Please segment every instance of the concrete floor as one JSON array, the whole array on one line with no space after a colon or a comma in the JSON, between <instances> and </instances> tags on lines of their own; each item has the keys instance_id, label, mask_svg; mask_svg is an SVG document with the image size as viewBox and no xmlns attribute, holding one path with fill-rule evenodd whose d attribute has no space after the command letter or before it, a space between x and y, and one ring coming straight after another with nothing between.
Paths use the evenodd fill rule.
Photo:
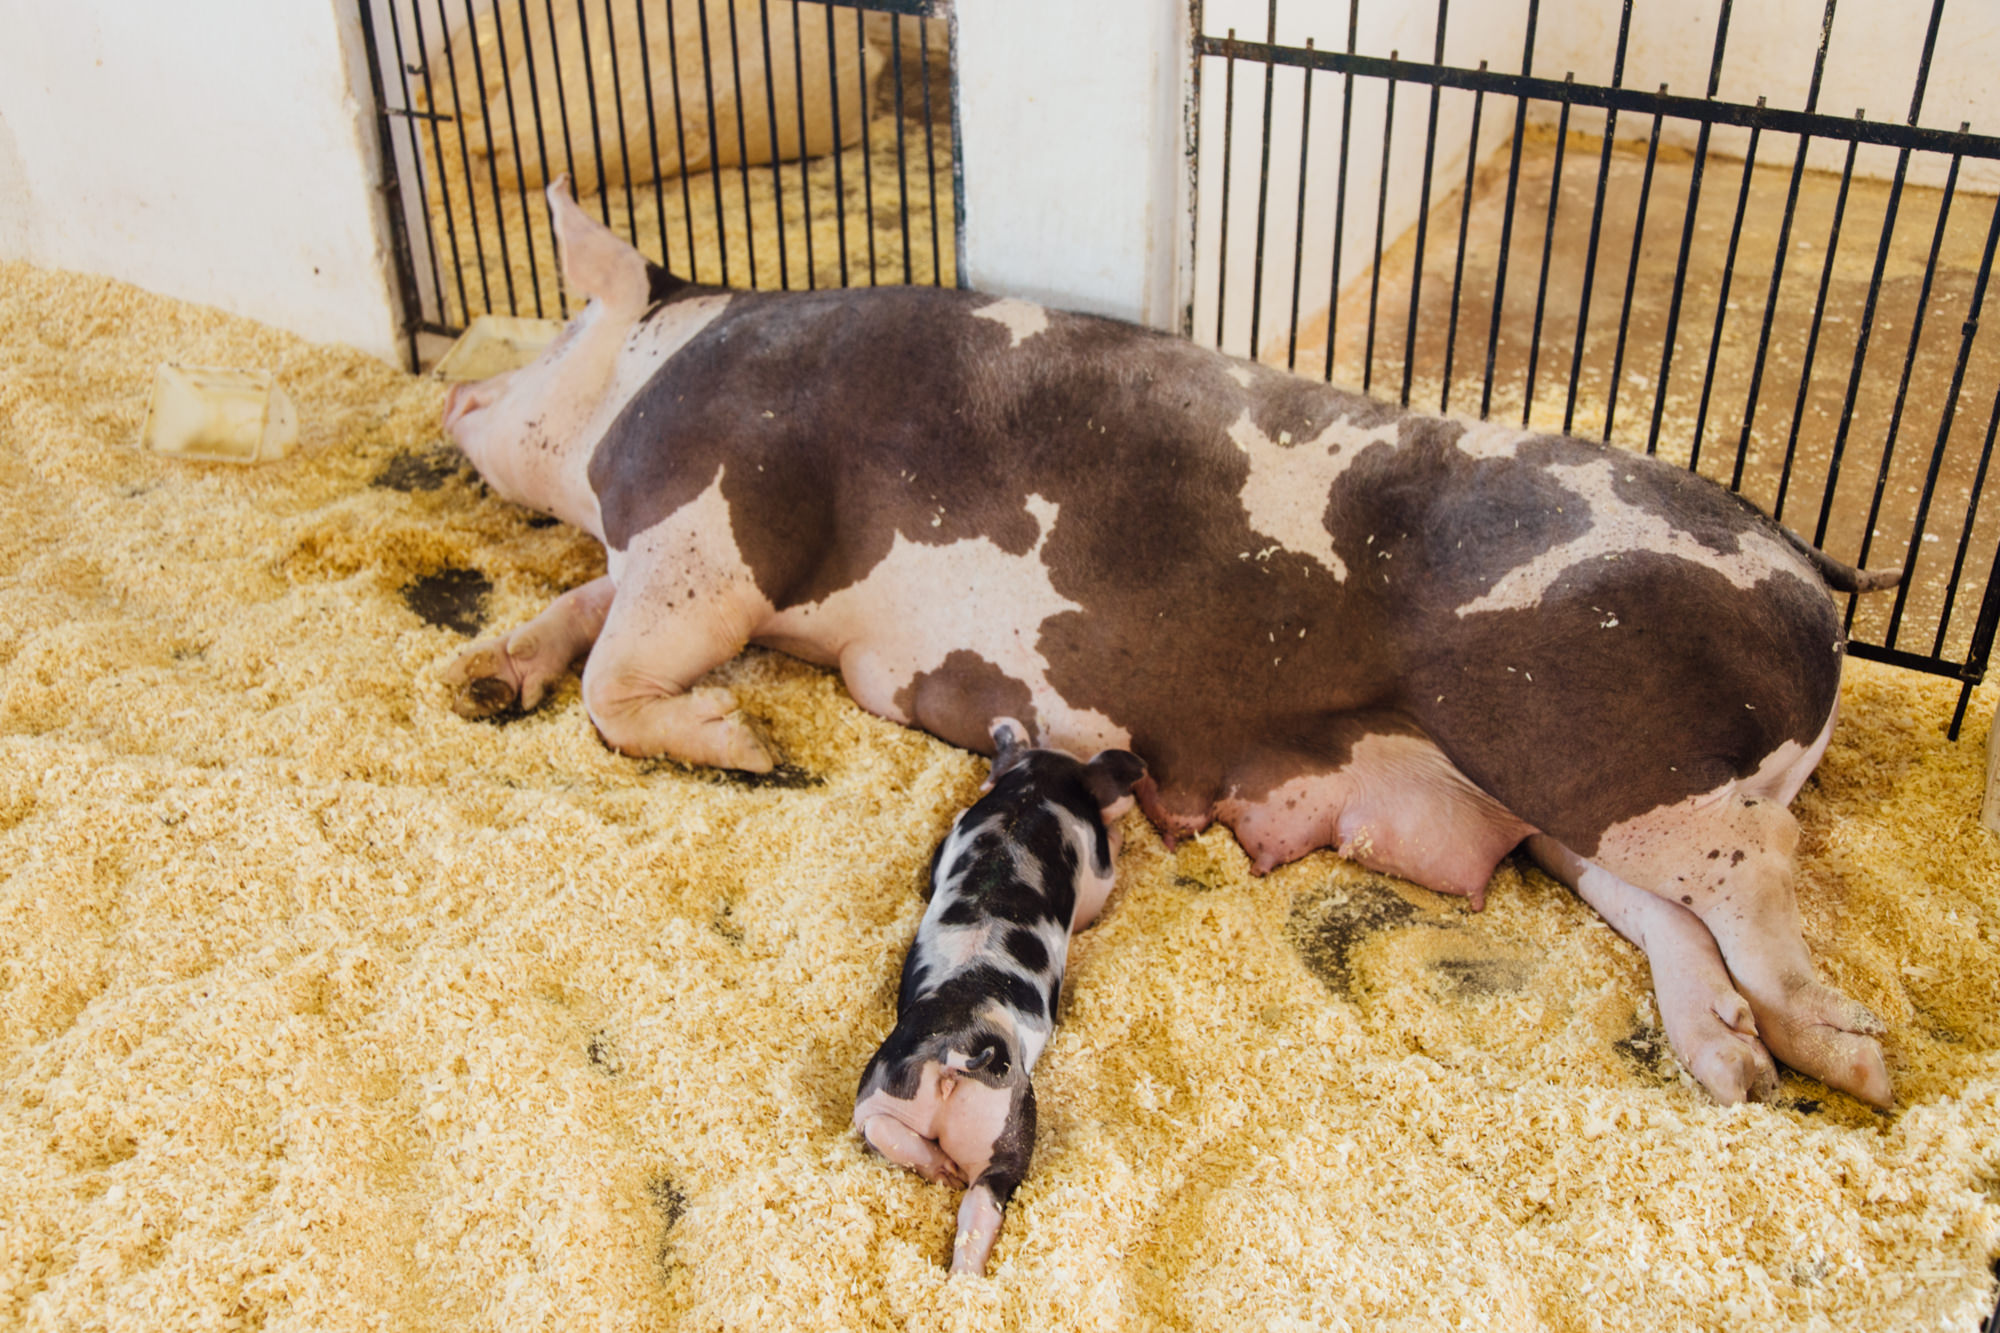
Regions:
<instances>
[{"instance_id":1,"label":"concrete floor","mask_svg":"<svg viewBox=\"0 0 2000 1333\"><path fill-rule=\"evenodd\" d=\"M1864 556L1872 568L1914 561L1899 625L1890 633L1896 593L1862 598L1853 625L1856 639L1963 661L2000 537L2000 485L1988 484L1985 504L1970 510L2000 381L2000 329L1974 340L1950 431L1939 448L1940 430L1995 199L1960 193L1952 203L1906 392L1901 384L1943 192L1904 188L1853 409L1843 440L1841 424L1890 191L1886 182L1854 180L1848 193L1802 407L1799 396L1841 178L1807 171L1798 194L1754 413L1749 396L1791 177L1793 140L1767 146L1751 176L1734 266L1726 264L1745 164L1712 157L1704 171L1663 403L1658 392L1693 167L1691 154L1662 148L1654 167L1621 362L1618 347L1646 159L1644 144L1618 144L1611 157L1582 357L1571 382L1601 157L1601 139L1572 134L1564 150L1554 227L1547 224L1559 139L1550 131L1524 139L1488 416L1552 430L1605 438L1685 463L1699 441L1699 471L1728 484L1741 466L1742 492L1790 526L1850 563L1860 559L1880 476L1880 506ZM1451 302L1465 200L1458 190L1434 203L1427 228L1414 347L1406 347L1412 275L1418 268L1414 227L1381 261L1369 360L1371 272L1348 284L1339 303L1333 378L1391 399L1402 395L1407 364L1412 407L1480 413L1511 149L1504 144L1479 167L1472 193L1455 325ZM1262 359L1319 374L1325 363L1325 314L1299 329L1295 348L1284 332L1264 341ZM1940 472L1917 540L1918 517L1934 452ZM1972 536L1946 609L1969 517ZM1537 300L1546 246L1547 294L1538 319ZM1841 457L1839 482L1826 497L1836 447ZM1904 400L1898 429L1889 429L1900 393Z\"/></svg>"}]
</instances>

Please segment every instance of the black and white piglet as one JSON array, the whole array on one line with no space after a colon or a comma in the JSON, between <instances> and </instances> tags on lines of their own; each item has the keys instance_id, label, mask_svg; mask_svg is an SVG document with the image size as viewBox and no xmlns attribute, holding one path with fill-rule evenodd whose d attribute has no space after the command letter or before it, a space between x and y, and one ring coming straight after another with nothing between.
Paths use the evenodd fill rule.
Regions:
<instances>
[{"instance_id":1,"label":"black and white piglet","mask_svg":"<svg viewBox=\"0 0 2000 1333\"><path fill-rule=\"evenodd\" d=\"M932 861L930 903L903 965L896 1026L863 1071L853 1124L878 1153L931 1179L968 1186L958 1217L952 1272L984 1273L1006 1204L1029 1168L1037 1108L1029 1074L1052 1033L1070 935L1094 920L1111 888L1118 835L1115 823L1132 804L1131 789L1146 773L1144 762L1126 750L1105 750L1087 764L1055 751L1028 748L1022 724L1002 717L990 729L997 749L984 797L959 816Z\"/></svg>"}]
</instances>

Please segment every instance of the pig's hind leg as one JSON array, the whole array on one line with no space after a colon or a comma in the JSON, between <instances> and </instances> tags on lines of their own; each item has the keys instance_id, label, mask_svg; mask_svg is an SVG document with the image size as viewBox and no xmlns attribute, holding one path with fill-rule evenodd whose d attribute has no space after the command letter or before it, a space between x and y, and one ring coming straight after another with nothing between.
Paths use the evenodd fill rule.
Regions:
<instances>
[{"instance_id":1,"label":"pig's hind leg","mask_svg":"<svg viewBox=\"0 0 2000 1333\"><path fill-rule=\"evenodd\" d=\"M1699 1083L1722 1105L1769 1099L1778 1089L1777 1071L1758 1034L1750 1006L1734 988L1712 934L1690 910L1622 881L1546 836L1536 835L1526 842L1529 855L1548 872L1569 885L1616 930L1647 955L1663 1025L1672 1049Z\"/></svg>"},{"instance_id":2,"label":"pig's hind leg","mask_svg":"<svg viewBox=\"0 0 2000 1333\"><path fill-rule=\"evenodd\" d=\"M608 575L563 594L533 620L507 634L476 644L444 670L444 681L454 689L453 709L464 718L479 720L516 710L529 711L540 705L552 685L563 677L591 648L602 631L616 592Z\"/></svg>"},{"instance_id":3,"label":"pig's hind leg","mask_svg":"<svg viewBox=\"0 0 2000 1333\"><path fill-rule=\"evenodd\" d=\"M1794 888L1793 860L1799 827L1783 802L1731 784L1712 793L1636 818L1605 833L1591 861L1626 884L1639 886L1694 913L1714 939L1735 989L1749 1004L1760 1040L1780 1062L1869 1103L1886 1107L1891 1097L1890 1079L1877 1037L1885 1030L1878 1016L1820 980L1807 949Z\"/></svg>"}]
</instances>

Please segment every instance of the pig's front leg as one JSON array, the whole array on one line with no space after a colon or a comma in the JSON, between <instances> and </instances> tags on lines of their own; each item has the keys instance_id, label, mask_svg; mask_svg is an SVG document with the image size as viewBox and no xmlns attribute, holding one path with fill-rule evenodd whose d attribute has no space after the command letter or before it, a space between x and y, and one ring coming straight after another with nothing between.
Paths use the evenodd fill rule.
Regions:
<instances>
[{"instance_id":1,"label":"pig's front leg","mask_svg":"<svg viewBox=\"0 0 2000 1333\"><path fill-rule=\"evenodd\" d=\"M509 633L474 645L447 668L443 680L454 689L453 709L464 718L480 720L513 710L531 711L543 701L552 685L568 673L576 661L589 652L602 631L616 591L612 580L606 575L564 594L531 621Z\"/></svg>"}]
</instances>

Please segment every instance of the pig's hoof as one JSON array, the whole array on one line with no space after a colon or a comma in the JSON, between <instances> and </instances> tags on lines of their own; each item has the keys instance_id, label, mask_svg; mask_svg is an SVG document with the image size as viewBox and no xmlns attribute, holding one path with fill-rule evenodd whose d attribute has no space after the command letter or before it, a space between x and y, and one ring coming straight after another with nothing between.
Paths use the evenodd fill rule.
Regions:
<instances>
[{"instance_id":1,"label":"pig's hoof","mask_svg":"<svg viewBox=\"0 0 2000 1333\"><path fill-rule=\"evenodd\" d=\"M1758 1037L1749 1006L1740 995L1732 993L1695 1017L1688 1031L1669 1035L1682 1038L1675 1044L1693 1076L1718 1103L1726 1105L1773 1099L1780 1088L1776 1065Z\"/></svg>"},{"instance_id":2,"label":"pig's hoof","mask_svg":"<svg viewBox=\"0 0 2000 1333\"><path fill-rule=\"evenodd\" d=\"M453 708L458 715L469 720L483 720L517 708L519 699L518 692L510 683L494 676L482 676L469 681L461 686L454 697Z\"/></svg>"},{"instance_id":3,"label":"pig's hoof","mask_svg":"<svg viewBox=\"0 0 2000 1333\"><path fill-rule=\"evenodd\" d=\"M493 640L478 645L457 659L445 672L445 682L456 686L452 704L454 712L469 720L483 720L518 708L520 700L520 683L512 670L504 640Z\"/></svg>"},{"instance_id":4,"label":"pig's hoof","mask_svg":"<svg viewBox=\"0 0 2000 1333\"><path fill-rule=\"evenodd\" d=\"M1777 1057L1790 1067L1872 1105L1885 1108L1892 1104L1892 1085L1882 1050L1875 1038L1887 1030L1881 1019L1867 1008L1818 981L1803 981L1791 987L1779 1006L1758 1005L1758 1023L1765 1039Z\"/></svg>"}]
</instances>

